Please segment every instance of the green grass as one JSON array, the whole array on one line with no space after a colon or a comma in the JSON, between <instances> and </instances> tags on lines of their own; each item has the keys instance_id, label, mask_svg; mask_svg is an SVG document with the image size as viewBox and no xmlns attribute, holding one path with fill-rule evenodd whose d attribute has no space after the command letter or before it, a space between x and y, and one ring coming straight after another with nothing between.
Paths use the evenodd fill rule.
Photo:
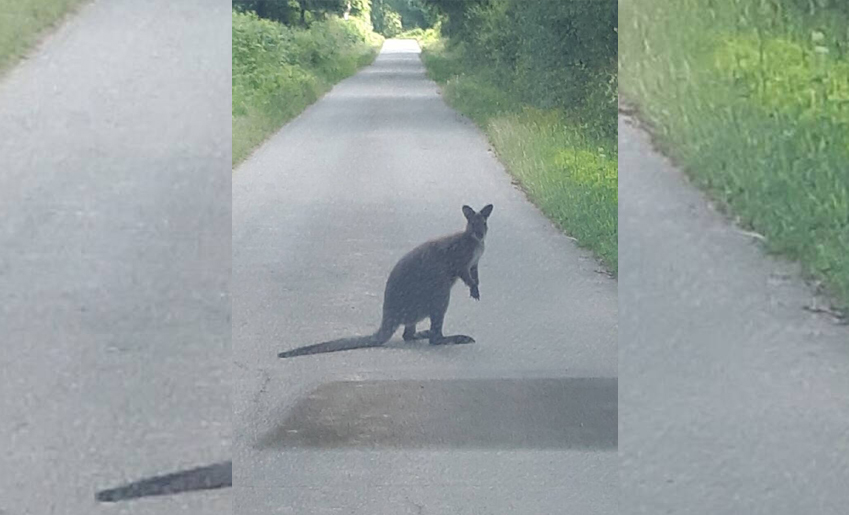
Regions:
<instances>
[{"instance_id":1,"label":"green grass","mask_svg":"<svg viewBox=\"0 0 849 515\"><path fill-rule=\"evenodd\" d=\"M815 3L801 2L803 8L793 7L793 1L681 0L673 10L662 0L621 0L620 18L629 21L620 28L620 91L625 100L636 105L664 150L681 163L694 182L716 199L746 227L765 236L768 250L799 261L808 274L824 282L842 308L849 306L849 56L849 10L811 8Z\"/></svg>"},{"instance_id":2,"label":"green grass","mask_svg":"<svg viewBox=\"0 0 849 515\"><path fill-rule=\"evenodd\" d=\"M0 72L5 71L23 57L46 32L64 18L64 16L88 0L0 0Z\"/></svg>"},{"instance_id":3,"label":"green grass","mask_svg":"<svg viewBox=\"0 0 849 515\"><path fill-rule=\"evenodd\" d=\"M232 136L233 167L237 165L269 136L332 88L339 81L354 74L358 69L371 63L377 55L383 39L371 31L371 26L354 16L348 22L335 18L313 23L309 29L291 28L275 22L258 18L252 13L233 12L233 101Z\"/></svg>"},{"instance_id":4,"label":"green grass","mask_svg":"<svg viewBox=\"0 0 849 515\"><path fill-rule=\"evenodd\" d=\"M397 39L416 39L420 44L424 45L431 44L440 39L441 29L441 22L437 22L434 26L426 29L418 28L419 27L404 31L394 37Z\"/></svg>"},{"instance_id":5,"label":"green grass","mask_svg":"<svg viewBox=\"0 0 849 515\"><path fill-rule=\"evenodd\" d=\"M485 132L507 170L516 178L531 200L556 224L566 233L577 239L578 243L594 252L612 273L618 273L618 191L617 142L613 139L592 139L577 120L556 109L541 110L524 105L496 84L498 80L483 69L471 68L456 51L446 50L443 40L434 40L423 44L423 60L432 79L442 84L445 100L454 108L468 116Z\"/></svg>"}]
</instances>

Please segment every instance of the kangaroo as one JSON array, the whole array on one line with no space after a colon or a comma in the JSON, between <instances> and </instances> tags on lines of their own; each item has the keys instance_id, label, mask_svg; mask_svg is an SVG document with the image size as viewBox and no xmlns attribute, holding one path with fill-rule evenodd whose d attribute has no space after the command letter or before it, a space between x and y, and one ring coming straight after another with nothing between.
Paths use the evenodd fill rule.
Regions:
<instances>
[{"instance_id":1,"label":"kangaroo","mask_svg":"<svg viewBox=\"0 0 849 515\"><path fill-rule=\"evenodd\" d=\"M403 338L406 342L425 338L433 345L474 343L474 338L462 334L447 336L443 334L443 322L449 303L451 288L459 277L470 289L470 296L476 300L480 300L478 268L478 263L484 251L484 241L487 231L487 220L494 208L490 203L478 213L465 204L461 209L468 223L464 231L426 242L415 248L400 259L390 273L386 283L383 304L383 318L379 329L373 335L339 339L307 346L279 353L280 358L381 346L391 338L400 325L404 325ZM416 332L416 325L426 318L430 318L430 330Z\"/></svg>"}]
</instances>

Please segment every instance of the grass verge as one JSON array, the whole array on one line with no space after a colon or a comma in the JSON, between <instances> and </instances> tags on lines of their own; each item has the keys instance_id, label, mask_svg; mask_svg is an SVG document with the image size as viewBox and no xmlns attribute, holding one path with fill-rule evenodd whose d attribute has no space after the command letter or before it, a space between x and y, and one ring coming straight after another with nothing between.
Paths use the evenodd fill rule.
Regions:
<instances>
[{"instance_id":1,"label":"grass verge","mask_svg":"<svg viewBox=\"0 0 849 515\"><path fill-rule=\"evenodd\" d=\"M839 3L782 1L683 0L670 10L667 2L658 0L621 0L620 15L630 22L621 30L619 51L620 91L627 102L635 104L664 150L683 166L687 174L738 219L743 226L764 236L768 250L801 262L807 274L822 282L844 310L849 306L849 90L849 9Z\"/></svg>"},{"instance_id":2,"label":"grass verge","mask_svg":"<svg viewBox=\"0 0 849 515\"><path fill-rule=\"evenodd\" d=\"M471 67L464 61L461 50L447 50L443 40L425 38L420 40L423 47L422 57L431 78L442 85L444 96L449 105L471 118L486 134L507 170L514 176L533 202L562 230L576 239L579 245L591 250L614 275L618 270L618 148L616 140L598 139L588 136L576 119L556 109L543 110L524 105L498 86L497 78L489 76L485 69Z\"/></svg>"},{"instance_id":3,"label":"grass verge","mask_svg":"<svg viewBox=\"0 0 849 515\"><path fill-rule=\"evenodd\" d=\"M253 13L233 12L233 73L232 162L235 167L269 136L332 88L334 84L351 75L374 60L384 39L371 31L370 25L354 16L348 21L335 18L313 23L309 29L291 28L276 22L259 18Z\"/></svg>"},{"instance_id":4,"label":"grass verge","mask_svg":"<svg viewBox=\"0 0 849 515\"><path fill-rule=\"evenodd\" d=\"M46 32L60 22L68 14L88 0L0 0L0 73L4 72L21 59L39 40Z\"/></svg>"}]
</instances>

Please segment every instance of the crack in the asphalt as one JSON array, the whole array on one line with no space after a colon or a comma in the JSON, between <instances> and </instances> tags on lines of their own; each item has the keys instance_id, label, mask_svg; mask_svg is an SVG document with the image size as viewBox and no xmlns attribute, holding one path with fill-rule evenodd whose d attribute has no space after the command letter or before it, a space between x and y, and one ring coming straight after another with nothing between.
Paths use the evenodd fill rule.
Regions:
<instances>
[{"instance_id":1,"label":"crack in the asphalt","mask_svg":"<svg viewBox=\"0 0 849 515\"><path fill-rule=\"evenodd\" d=\"M262 374L262 383L260 387L253 397L253 403L256 404L259 402L261 396L266 393L266 389L271 380L271 376L267 370L262 369L258 371Z\"/></svg>"},{"instance_id":2,"label":"crack in the asphalt","mask_svg":"<svg viewBox=\"0 0 849 515\"><path fill-rule=\"evenodd\" d=\"M232 461L215 464L144 479L115 488L97 492L96 499L100 502L116 502L154 496L169 495L193 491L217 489L232 486Z\"/></svg>"}]
</instances>

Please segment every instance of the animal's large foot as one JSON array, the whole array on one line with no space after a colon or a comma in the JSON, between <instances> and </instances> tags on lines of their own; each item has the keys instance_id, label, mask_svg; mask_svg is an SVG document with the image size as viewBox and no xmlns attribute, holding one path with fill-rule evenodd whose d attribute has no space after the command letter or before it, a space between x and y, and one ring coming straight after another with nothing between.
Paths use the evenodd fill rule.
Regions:
<instances>
[{"instance_id":1,"label":"animal's large foot","mask_svg":"<svg viewBox=\"0 0 849 515\"><path fill-rule=\"evenodd\" d=\"M433 339L429 342L433 345L462 344L475 343L475 341L472 337L465 335L452 335L454 336L449 336L438 339Z\"/></svg>"},{"instance_id":2,"label":"animal's large foot","mask_svg":"<svg viewBox=\"0 0 849 515\"><path fill-rule=\"evenodd\" d=\"M407 342L424 339L429 339L431 334L430 330L419 331L417 332L410 330L405 330L403 334L403 339Z\"/></svg>"}]
</instances>

